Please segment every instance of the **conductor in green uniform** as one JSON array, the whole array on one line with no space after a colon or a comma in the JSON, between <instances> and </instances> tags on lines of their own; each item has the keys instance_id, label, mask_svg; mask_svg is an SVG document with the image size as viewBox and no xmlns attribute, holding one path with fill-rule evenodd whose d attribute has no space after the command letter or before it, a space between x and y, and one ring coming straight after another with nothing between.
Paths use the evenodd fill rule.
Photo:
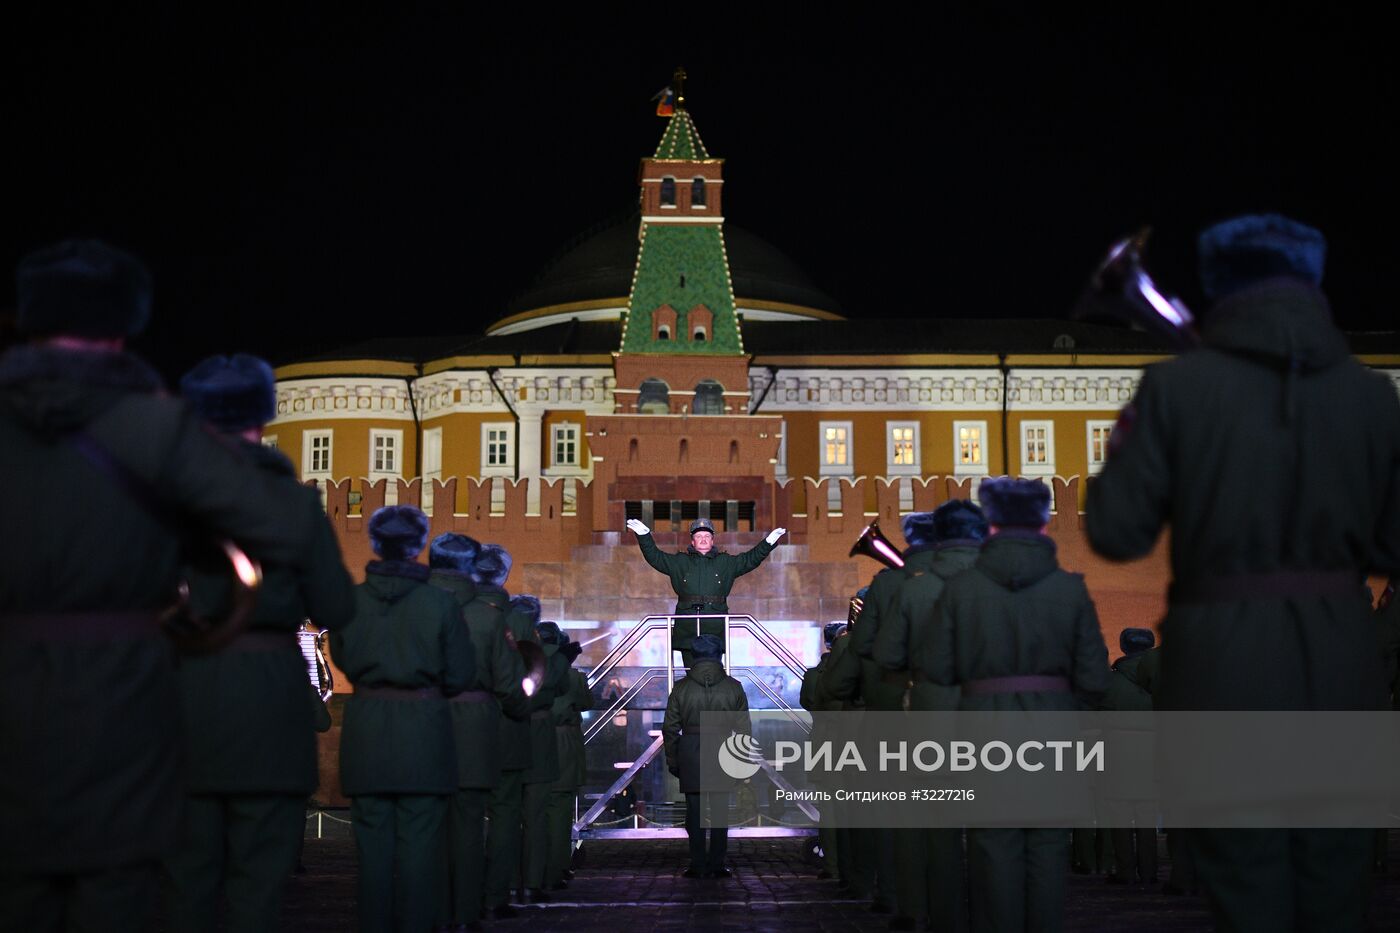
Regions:
<instances>
[{"instance_id":1,"label":"conductor in green uniform","mask_svg":"<svg viewBox=\"0 0 1400 933\"><path fill-rule=\"evenodd\" d=\"M524 669L520 656L507 641L505 621L501 612L484 610L470 572L481 546L469 536L448 532L433 539L429 549L430 583L453 594L463 611L462 619L474 647L477 676L470 688L449 697L457 763L458 788L449 806L449 877L453 924L473 924L482 918L486 863L485 852L486 817L491 791L500 776L500 725L504 709L519 719L527 714L527 700L522 688Z\"/></svg>"},{"instance_id":2,"label":"conductor in green uniform","mask_svg":"<svg viewBox=\"0 0 1400 933\"><path fill-rule=\"evenodd\" d=\"M361 933L424 931L446 922L448 885L446 824L450 799L459 786L448 696L468 688L477 680L473 645L454 596L429 584L430 569L414 560L427 541L428 518L413 506L387 506L373 513L367 527L378 560L366 565L366 581L357 588L355 619L330 639L335 661L356 688L346 705L341 746L341 782L350 798L359 865L358 910Z\"/></svg>"},{"instance_id":3,"label":"conductor in green uniform","mask_svg":"<svg viewBox=\"0 0 1400 933\"><path fill-rule=\"evenodd\" d=\"M1107 652L1094 607L1081 576L1059 569L1054 541L1043 533L1049 520L1050 492L1040 480L1000 478L983 480L978 494L991 531L971 569L946 580L931 630L914 657L914 664L932 683L960 687L959 709L967 711L1075 710L1100 697L1109 685ZM975 933L1033 930L1051 933L1063 927L1066 878L1070 860L1068 831L1061 829L968 829L971 925Z\"/></svg>"},{"instance_id":4,"label":"conductor in green uniform","mask_svg":"<svg viewBox=\"0 0 1400 933\"><path fill-rule=\"evenodd\" d=\"M144 329L152 310L151 276L136 257L96 241L70 240L29 255L17 266L16 324L29 341L0 355L0 481L7 493L0 547L0 896L0 930L47 931L64 929L145 930L151 928L160 862L175 846L185 789L179 773L179 710L173 646L161 633L158 615L173 602L179 577L181 537L193 527L236 541L253 559L300 569L327 521L308 507L304 492L216 439L185 403L167 396L157 373L124 346ZM289 716L306 710L304 693Z\"/></svg>"},{"instance_id":5,"label":"conductor in green uniform","mask_svg":"<svg viewBox=\"0 0 1400 933\"><path fill-rule=\"evenodd\" d=\"M1321 290L1326 244L1321 232L1278 214L1241 216L1206 229L1197 241L1202 285L1214 305L1202 318L1201 347L1145 369L1137 394L1112 430L1108 463L1088 492L1086 528L1092 547L1106 557L1125 561L1148 554L1170 521L1172 581L1162 633L1160 710L1379 710L1388 706L1364 575L1400 572L1400 401L1390 380L1356 362ZM1370 832L1363 830L1200 830L1189 835L1199 877L1223 930L1362 930L1369 898ZM1250 645L1249 665L1239 664L1240 645Z\"/></svg>"},{"instance_id":6,"label":"conductor in green uniform","mask_svg":"<svg viewBox=\"0 0 1400 933\"><path fill-rule=\"evenodd\" d=\"M181 379L182 393L196 411L252 462L299 493L316 535L301 567L267 562L248 630L218 653L181 657L178 670L185 757L186 800L179 847L164 863L169 883L169 920L178 931L214 931L223 893L229 907L224 927L231 932L276 930L283 885L295 868L304 831L305 802L318 785L314 714L325 707L310 688L295 634L307 617L322 629L339 630L354 614L354 587L315 490L301 486L287 457L260 442L261 428L276 415L274 374L266 361L242 354L207 358Z\"/></svg>"},{"instance_id":7,"label":"conductor in green uniform","mask_svg":"<svg viewBox=\"0 0 1400 933\"><path fill-rule=\"evenodd\" d=\"M688 614L688 618L675 618L672 628L672 649L681 652L683 664L688 670L694 659L689 644L698 633L713 635L719 639L722 649L725 642L725 626L723 616L729 613L727 599L736 578L757 569L787 531L777 527L755 546L740 554L731 555L715 547L713 523L701 517L690 524L691 544L685 552L662 552L655 543L649 528L639 520L629 519L626 524L637 536L638 544L648 564L668 577L677 596L675 610L677 615Z\"/></svg>"}]
</instances>

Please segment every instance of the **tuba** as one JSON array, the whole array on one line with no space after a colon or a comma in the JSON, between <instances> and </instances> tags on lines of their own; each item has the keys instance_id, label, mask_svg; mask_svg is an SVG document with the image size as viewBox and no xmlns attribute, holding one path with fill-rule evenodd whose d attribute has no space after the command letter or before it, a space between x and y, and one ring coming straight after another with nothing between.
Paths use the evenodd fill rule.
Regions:
<instances>
[{"instance_id":1,"label":"tuba","mask_svg":"<svg viewBox=\"0 0 1400 933\"><path fill-rule=\"evenodd\" d=\"M333 692L334 684L332 673L325 652L325 645L329 632L319 631L306 619L297 634L299 648L306 663L310 682L319 695L323 703L328 701Z\"/></svg>"},{"instance_id":2,"label":"tuba","mask_svg":"<svg viewBox=\"0 0 1400 933\"><path fill-rule=\"evenodd\" d=\"M1080 318L1101 314L1111 315L1164 337L1180 350L1200 344L1193 314L1179 298L1165 294L1144 269L1142 257L1151 228L1144 227L1135 234L1114 243L1106 257L1093 274L1089 287L1079 302L1075 315Z\"/></svg>"},{"instance_id":3,"label":"tuba","mask_svg":"<svg viewBox=\"0 0 1400 933\"><path fill-rule=\"evenodd\" d=\"M871 522L864 530L853 545L848 555L849 557L862 556L870 557L892 569L901 569L905 562L899 549L882 534L877 520Z\"/></svg>"}]
</instances>

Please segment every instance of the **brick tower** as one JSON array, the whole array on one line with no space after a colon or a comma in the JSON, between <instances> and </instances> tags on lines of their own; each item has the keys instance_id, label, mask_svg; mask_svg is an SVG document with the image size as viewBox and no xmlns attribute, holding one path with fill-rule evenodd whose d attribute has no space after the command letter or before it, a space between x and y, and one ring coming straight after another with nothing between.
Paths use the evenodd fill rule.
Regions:
<instances>
[{"instance_id":1,"label":"brick tower","mask_svg":"<svg viewBox=\"0 0 1400 933\"><path fill-rule=\"evenodd\" d=\"M654 155L641 161L639 250L620 345L615 357L616 414L588 418L589 444L596 470L593 487L595 531L619 530L626 517L639 517L666 533L699 515L709 516L723 534L769 526L772 517L774 469L781 419L748 416L749 355L745 354L725 249L722 211L723 161L709 156L684 101L683 71L677 71L677 102Z\"/></svg>"}]
</instances>

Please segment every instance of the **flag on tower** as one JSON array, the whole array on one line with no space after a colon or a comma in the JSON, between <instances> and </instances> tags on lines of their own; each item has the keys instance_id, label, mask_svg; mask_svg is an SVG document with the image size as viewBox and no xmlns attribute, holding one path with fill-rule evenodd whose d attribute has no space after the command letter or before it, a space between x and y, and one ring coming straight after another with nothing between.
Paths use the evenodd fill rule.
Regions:
<instances>
[{"instance_id":1,"label":"flag on tower","mask_svg":"<svg viewBox=\"0 0 1400 933\"><path fill-rule=\"evenodd\" d=\"M660 117L668 117L674 114L675 95L673 90L669 85L660 91L650 99L657 102L656 107L656 115Z\"/></svg>"}]
</instances>

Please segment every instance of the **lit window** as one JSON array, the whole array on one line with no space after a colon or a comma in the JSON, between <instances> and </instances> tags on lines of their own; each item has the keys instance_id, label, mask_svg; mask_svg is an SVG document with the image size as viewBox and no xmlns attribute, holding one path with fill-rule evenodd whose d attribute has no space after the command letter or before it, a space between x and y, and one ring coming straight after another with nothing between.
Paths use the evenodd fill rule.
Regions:
<instances>
[{"instance_id":1,"label":"lit window","mask_svg":"<svg viewBox=\"0 0 1400 933\"><path fill-rule=\"evenodd\" d=\"M919 473L919 430L917 422L887 422L887 459L886 472L890 475L910 475Z\"/></svg>"},{"instance_id":2,"label":"lit window","mask_svg":"<svg viewBox=\"0 0 1400 933\"><path fill-rule=\"evenodd\" d=\"M958 429L958 462L960 466L974 466L983 464L982 435L982 428L973 426L963 426Z\"/></svg>"},{"instance_id":3,"label":"lit window","mask_svg":"<svg viewBox=\"0 0 1400 933\"><path fill-rule=\"evenodd\" d=\"M1021 424L1021 457L1023 473L1045 475L1053 473L1055 464L1053 423L1047 421L1026 421Z\"/></svg>"},{"instance_id":4,"label":"lit window","mask_svg":"<svg viewBox=\"0 0 1400 933\"><path fill-rule=\"evenodd\" d=\"M664 207L676 207L676 185L674 177L666 176L661 180L660 191L660 204Z\"/></svg>"},{"instance_id":5,"label":"lit window","mask_svg":"<svg viewBox=\"0 0 1400 933\"><path fill-rule=\"evenodd\" d=\"M1114 423L1110 421L1089 421L1087 425L1088 466L1091 473L1100 472L1106 463L1108 455L1110 438Z\"/></svg>"},{"instance_id":6,"label":"lit window","mask_svg":"<svg viewBox=\"0 0 1400 933\"><path fill-rule=\"evenodd\" d=\"M567 423L555 424L552 429L554 457L553 462L555 466L577 466L579 462L579 426Z\"/></svg>"},{"instance_id":7,"label":"lit window","mask_svg":"<svg viewBox=\"0 0 1400 933\"><path fill-rule=\"evenodd\" d=\"M692 182L691 199L691 205L693 208L706 206L706 194L705 179L702 177L695 177Z\"/></svg>"},{"instance_id":8,"label":"lit window","mask_svg":"<svg viewBox=\"0 0 1400 933\"><path fill-rule=\"evenodd\" d=\"M851 452L850 447L852 430L850 422L820 422L821 438L821 454L820 466L823 473L849 474L851 465Z\"/></svg>"}]
</instances>

